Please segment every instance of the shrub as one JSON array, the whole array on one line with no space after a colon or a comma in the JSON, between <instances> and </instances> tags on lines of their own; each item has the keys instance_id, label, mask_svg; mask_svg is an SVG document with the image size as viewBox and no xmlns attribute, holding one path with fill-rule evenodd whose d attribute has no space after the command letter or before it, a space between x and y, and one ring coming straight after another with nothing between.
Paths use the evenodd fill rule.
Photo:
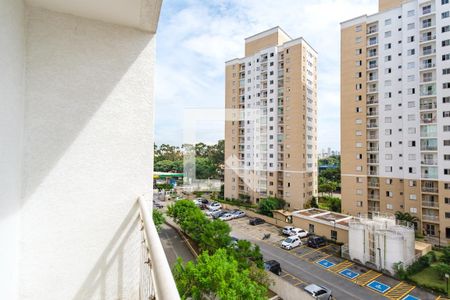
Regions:
<instances>
[{"instance_id":1,"label":"shrub","mask_svg":"<svg viewBox=\"0 0 450 300\"><path fill-rule=\"evenodd\" d=\"M450 265L449 265L446 263L445 263L442 262L437 264L432 267L434 269L438 272L441 279L443 279L445 278L445 274L450 274Z\"/></svg>"},{"instance_id":2,"label":"shrub","mask_svg":"<svg viewBox=\"0 0 450 300\"><path fill-rule=\"evenodd\" d=\"M272 211L284 208L284 207L286 203L284 200L278 198L270 197L268 198L262 199L259 201L258 208L258 212L264 215L268 216L273 217L273 215Z\"/></svg>"},{"instance_id":3,"label":"shrub","mask_svg":"<svg viewBox=\"0 0 450 300\"><path fill-rule=\"evenodd\" d=\"M173 186L171 184L167 183L162 183L164 184L156 184L157 189L162 190L167 190L165 191L173 189Z\"/></svg>"}]
</instances>

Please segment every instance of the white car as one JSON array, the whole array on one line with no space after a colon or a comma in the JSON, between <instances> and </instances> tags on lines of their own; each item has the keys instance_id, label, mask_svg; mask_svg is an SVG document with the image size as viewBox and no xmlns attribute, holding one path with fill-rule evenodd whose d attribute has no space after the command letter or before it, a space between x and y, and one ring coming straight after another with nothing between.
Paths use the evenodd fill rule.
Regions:
<instances>
[{"instance_id":1,"label":"white car","mask_svg":"<svg viewBox=\"0 0 450 300\"><path fill-rule=\"evenodd\" d=\"M227 221L233 219L233 215L229 213L226 213L220 217L218 218L223 221Z\"/></svg>"},{"instance_id":2,"label":"white car","mask_svg":"<svg viewBox=\"0 0 450 300\"><path fill-rule=\"evenodd\" d=\"M219 210L208 210L204 213L208 216L212 216L212 214L221 211Z\"/></svg>"},{"instance_id":3,"label":"white car","mask_svg":"<svg viewBox=\"0 0 450 300\"><path fill-rule=\"evenodd\" d=\"M308 232L300 228L293 228L290 233L289 235L292 236L297 236L301 238L303 238L308 236Z\"/></svg>"},{"instance_id":4,"label":"white car","mask_svg":"<svg viewBox=\"0 0 450 300\"><path fill-rule=\"evenodd\" d=\"M288 250L292 249L301 245L302 245L302 243L299 237L295 236L292 236L287 238L281 243L281 247Z\"/></svg>"},{"instance_id":5,"label":"white car","mask_svg":"<svg viewBox=\"0 0 450 300\"><path fill-rule=\"evenodd\" d=\"M282 231L283 234L286 235L290 235L291 231L295 228L292 226L285 226Z\"/></svg>"},{"instance_id":6,"label":"white car","mask_svg":"<svg viewBox=\"0 0 450 300\"><path fill-rule=\"evenodd\" d=\"M245 215L247 214L243 211L240 210L236 211L232 213L234 219L235 218L239 218L247 216Z\"/></svg>"},{"instance_id":7,"label":"white car","mask_svg":"<svg viewBox=\"0 0 450 300\"><path fill-rule=\"evenodd\" d=\"M222 208L221 204L217 202L212 202L214 203L211 203L206 207L210 210L218 210Z\"/></svg>"}]
</instances>

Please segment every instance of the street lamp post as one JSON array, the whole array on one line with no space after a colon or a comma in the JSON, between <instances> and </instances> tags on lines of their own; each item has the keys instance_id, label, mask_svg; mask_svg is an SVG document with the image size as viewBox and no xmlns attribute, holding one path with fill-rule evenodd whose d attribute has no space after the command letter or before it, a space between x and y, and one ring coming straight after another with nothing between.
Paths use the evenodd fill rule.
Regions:
<instances>
[{"instance_id":1,"label":"street lamp post","mask_svg":"<svg viewBox=\"0 0 450 300\"><path fill-rule=\"evenodd\" d=\"M449 274L445 274L446 282L446 286L447 296L448 294L448 286L449 278Z\"/></svg>"}]
</instances>

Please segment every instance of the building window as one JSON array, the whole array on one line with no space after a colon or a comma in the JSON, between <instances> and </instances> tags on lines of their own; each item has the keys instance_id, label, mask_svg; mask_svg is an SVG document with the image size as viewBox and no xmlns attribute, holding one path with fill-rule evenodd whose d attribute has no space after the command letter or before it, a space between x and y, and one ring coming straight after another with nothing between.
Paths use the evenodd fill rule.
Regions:
<instances>
[{"instance_id":1,"label":"building window","mask_svg":"<svg viewBox=\"0 0 450 300\"><path fill-rule=\"evenodd\" d=\"M443 116L444 118L449 117L450 117L450 111L443 111Z\"/></svg>"},{"instance_id":2,"label":"building window","mask_svg":"<svg viewBox=\"0 0 450 300\"><path fill-rule=\"evenodd\" d=\"M393 205L391 204L387 204L387 209L392 210L393 209Z\"/></svg>"},{"instance_id":3,"label":"building window","mask_svg":"<svg viewBox=\"0 0 450 300\"><path fill-rule=\"evenodd\" d=\"M443 97L442 100L443 103L450 103L450 97L446 96L448 97Z\"/></svg>"},{"instance_id":4,"label":"building window","mask_svg":"<svg viewBox=\"0 0 450 300\"><path fill-rule=\"evenodd\" d=\"M444 169L444 175L450 175L450 169Z\"/></svg>"},{"instance_id":5,"label":"building window","mask_svg":"<svg viewBox=\"0 0 450 300\"><path fill-rule=\"evenodd\" d=\"M444 19L449 17L450 16L450 12L448 11L444 12L441 13L441 18Z\"/></svg>"},{"instance_id":6,"label":"building window","mask_svg":"<svg viewBox=\"0 0 450 300\"><path fill-rule=\"evenodd\" d=\"M441 29L442 34L443 33L448 32L450 31L450 25L446 25L445 27L444 25Z\"/></svg>"},{"instance_id":7,"label":"building window","mask_svg":"<svg viewBox=\"0 0 450 300\"><path fill-rule=\"evenodd\" d=\"M413 207L410 208L410 213L417 213L417 208Z\"/></svg>"},{"instance_id":8,"label":"building window","mask_svg":"<svg viewBox=\"0 0 450 300\"><path fill-rule=\"evenodd\" d=\"M393 192L391 191L386 191L386 197L392 197L393 196Z\"/></svg>"},{"instance_id":9,"label":"building window","mask_svg":"<svg viewBox=\"0 0 450 300\"><path fill-rule=\"evenodd\" d=\"M357 207L362 207L363 206L363 202L361 201L357 201L356 204Z\"/></svg>"},{"instance_id":10,"label":"building window","mask_svg":"<svg viewBox=\"0 0 450 300\"><path fill-rule=\"evenodd\" d=\"M333 230L331 230L331 240L337 241L337 231Z\"/></svg>"}]
</instances>

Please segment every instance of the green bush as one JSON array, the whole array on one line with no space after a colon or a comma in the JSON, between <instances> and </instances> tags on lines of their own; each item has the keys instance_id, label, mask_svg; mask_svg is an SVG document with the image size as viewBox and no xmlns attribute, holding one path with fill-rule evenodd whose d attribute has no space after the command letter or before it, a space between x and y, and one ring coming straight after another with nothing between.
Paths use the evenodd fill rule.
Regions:
<instances>
[{"instance_id":1,"label":"green bush","mask_svg":"<svg viewBox=\"0 0 450 300\"><path fill-rule=\"evenodd\" d=\"M282 199L271 197L267 197L269 198L262 199L259 201L258 208L258 212L261 214L268 216L273 217L273 215L272 211L275 210L283 209L287 203Z\"/></svg>"},{"instance_id":2,"label":"green bush","mask_svg":"<svg viewBox=\"0 0 450 300\"><path fill-rule=\"evenodd\" d=\"M431 267L437 271L441 279L445 280L445 274L450 274L450 265L446 264L448 263L441 262Z\"/></svg>"},{"instance_id":3,"label":"green bush","mask_svg":"<svg viewBox=\"0 0 450 300\"><path fill-rule=\"evenodd\" d=\"M173 186L171 184L167 183L162 183L164 184L156 184L157 189L162 190L167 190L165 191L173 189Z\"/></svg>"}]
</instances>

